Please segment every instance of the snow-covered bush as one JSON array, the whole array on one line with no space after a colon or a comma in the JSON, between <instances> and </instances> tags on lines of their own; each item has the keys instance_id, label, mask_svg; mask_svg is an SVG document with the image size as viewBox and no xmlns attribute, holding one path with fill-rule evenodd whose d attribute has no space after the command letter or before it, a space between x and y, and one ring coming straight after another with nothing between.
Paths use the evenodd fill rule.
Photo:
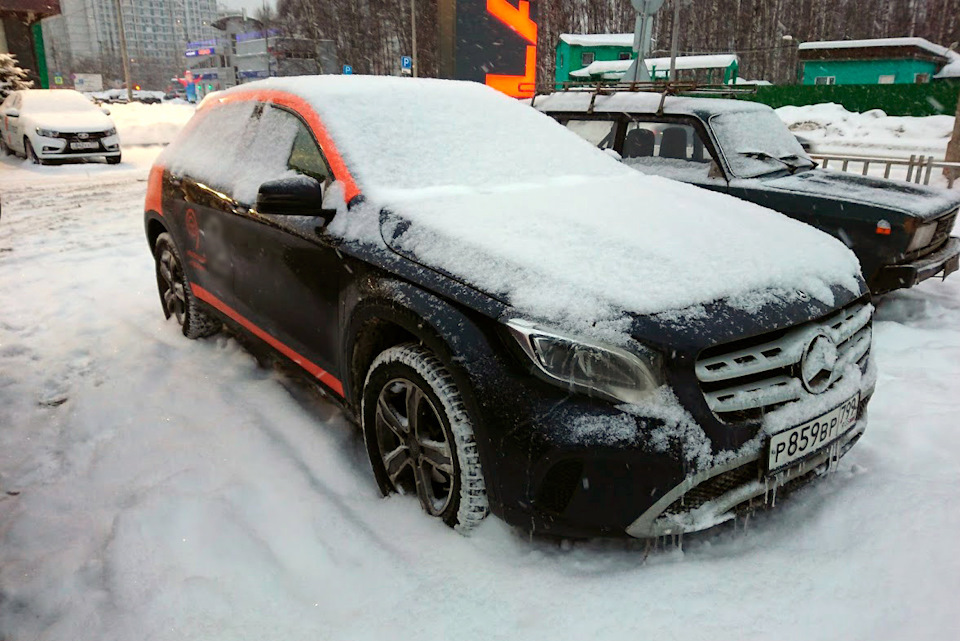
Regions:
<instances>
[{"instance_id":1,"label":"snow-covered bush","mask_svg":"<svg viewBox=\"0 0 960 641\"><path fill-rule=\"evenodd\" d=\"M27 80L27 72L19 66L16 56L8 53L0 53L0 101L4 100L11 92L30 88L34 85L32 81Z\"/></svg>"}]
</instances>

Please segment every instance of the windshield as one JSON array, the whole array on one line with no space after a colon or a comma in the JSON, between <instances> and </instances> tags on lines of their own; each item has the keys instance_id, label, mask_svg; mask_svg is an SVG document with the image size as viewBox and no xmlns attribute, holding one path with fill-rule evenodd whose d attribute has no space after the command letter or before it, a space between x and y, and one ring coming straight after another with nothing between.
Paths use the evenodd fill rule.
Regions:
<instances>
[{"instance_id":1,"label":"windshield","mask_svg":"<svg viewBox=\"0 0 960 641\"><path fill-rule=\"evenodd\" d=\"M24 93L24 105L32 111L43 112L70 112L96 109L93 103L80 93L69 90L32 90Z\"/></svg>"},{"instance_id":2,"label":"windshield","mask_svg":"<svg viewBox=\"0 0 960 641\"><path fill-rule=\"evenodd\" d=\"M816 166L774 111L731 112L716 114L709 119L719 146L729 165L733 175L740 178L750 178L784 170L795 171Z\"/></svg>"}]
</instances>

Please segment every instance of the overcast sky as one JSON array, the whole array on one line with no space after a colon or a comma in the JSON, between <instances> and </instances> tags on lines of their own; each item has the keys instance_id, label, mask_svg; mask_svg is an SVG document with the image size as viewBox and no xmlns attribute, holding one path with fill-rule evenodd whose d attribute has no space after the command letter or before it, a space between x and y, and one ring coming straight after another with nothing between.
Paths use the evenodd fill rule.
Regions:
<instances>
[{"instance_id":1,"label":"overcast sky","mask_svg":"<svg viewBox=\"0 0 960 641\"><path fill-rule=\"evenodd\" d=\"M275 0L218 0L218 5L232 11L240 11L245 8L248 15L253 17L265 1L270 6L275 6Z\"/></svg>"}]
</instances>

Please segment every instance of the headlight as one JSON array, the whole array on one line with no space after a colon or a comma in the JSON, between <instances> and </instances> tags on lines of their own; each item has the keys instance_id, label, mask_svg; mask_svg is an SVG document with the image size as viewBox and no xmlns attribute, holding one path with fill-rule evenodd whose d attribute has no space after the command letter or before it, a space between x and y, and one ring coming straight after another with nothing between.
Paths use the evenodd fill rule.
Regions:
<instances>
[{"instance_id":1,"label":"headlight","mask_svg":"<svg viewBox=\"0 0 960 641\"><path fill-rule=\"evenodd\" d=\"M39 126L36 130L37 134L43 137L58 137L59 133L54 130L39 128Z\"/></svg>"},{"instance_id":2,"label":"headlight","mask_svg":"<svg viewBox=\"0 0 960 641\"><path fill-rule=\"evenodd\" d=\"M929 245L935 235L938 224L937 222L932 222L920 226L915 233L908 247L907 251L912 252L927 246Z\"/></svg>"},{"instance_id":3,"label":"headlight","mask_svg":"<svg viewBox=\"0 0 960 641\"><path fill-rule=\"evenodd\" d=\"M528 322L520 320L511 320L505 324L538 369L551 379L570 389L620 402L635 404L648 399L653 391L663 384L661 356L657 353L645 348L642 356L611 346L587 342L540 329Z\"/></svg>"},{"instance_id":4,"label":"headlight","mask_svg":"<svg viewBox=\"0 0 960 641\"><path fill-rule=\"evenodd\" d=\"M117 134L117 131L115 127L111 127L111 128L105 131L104 134L106 136L112 136Z\"/></svg>"}]
</instances>

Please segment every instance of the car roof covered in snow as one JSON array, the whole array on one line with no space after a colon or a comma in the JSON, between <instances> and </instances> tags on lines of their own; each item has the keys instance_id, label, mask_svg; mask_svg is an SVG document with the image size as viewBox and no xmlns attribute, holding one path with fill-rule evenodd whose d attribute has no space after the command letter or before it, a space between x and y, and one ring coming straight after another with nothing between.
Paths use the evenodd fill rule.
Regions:
<instances>
[{"instance_id":1,"label":"car roof covered in snow","mask_svg":"<svg viewBox=\"0 0 960 641\"><path fill-rule=\"evenodd\" d=\"M326 75L267 79L226 90L220 95L224 99L244 91L277 90L303 98L316 112L357 184L369 195L380 189L420 189L453 185L471 187L524 183L574 173L579 176L598 177L620 173L620 166L604 154L583 144L581 139L547 117L482 84L472 82L392 77Z\"/></svg>"},{"instance_id":2,"label":"car roof covered in snow","mask_svg":"<svg viewBox=\"0 0 960 641\"><path fill-rule=\"evenodd\" d=\"M536 109L545 112L589 112L592 103L594 112L656 113L660 108L662 96L660 93L619 91L606 95L597 95L594 100L593 92L576 90L558 92L543 96L537 96L532 102ZM705 119L711 115L719 113L730 113L757 112L771 110L768 106L750 101L718 98L705 98L682 96L668 96L663 102L663 113L674 115L690 115Z\"/></svg>"},{"instance_id":3,"label":"car roof covered in snow","mask_svg":"<svg viewBox=\"0 0 960 641\"><path fill-rule=\"evenodd\" d=\"M31 110L46 111L71 111L95 109L95 105L81 93L74 90L29 89L20 92L23 98L23 105Z\"/></svg>"}]
</instances>

